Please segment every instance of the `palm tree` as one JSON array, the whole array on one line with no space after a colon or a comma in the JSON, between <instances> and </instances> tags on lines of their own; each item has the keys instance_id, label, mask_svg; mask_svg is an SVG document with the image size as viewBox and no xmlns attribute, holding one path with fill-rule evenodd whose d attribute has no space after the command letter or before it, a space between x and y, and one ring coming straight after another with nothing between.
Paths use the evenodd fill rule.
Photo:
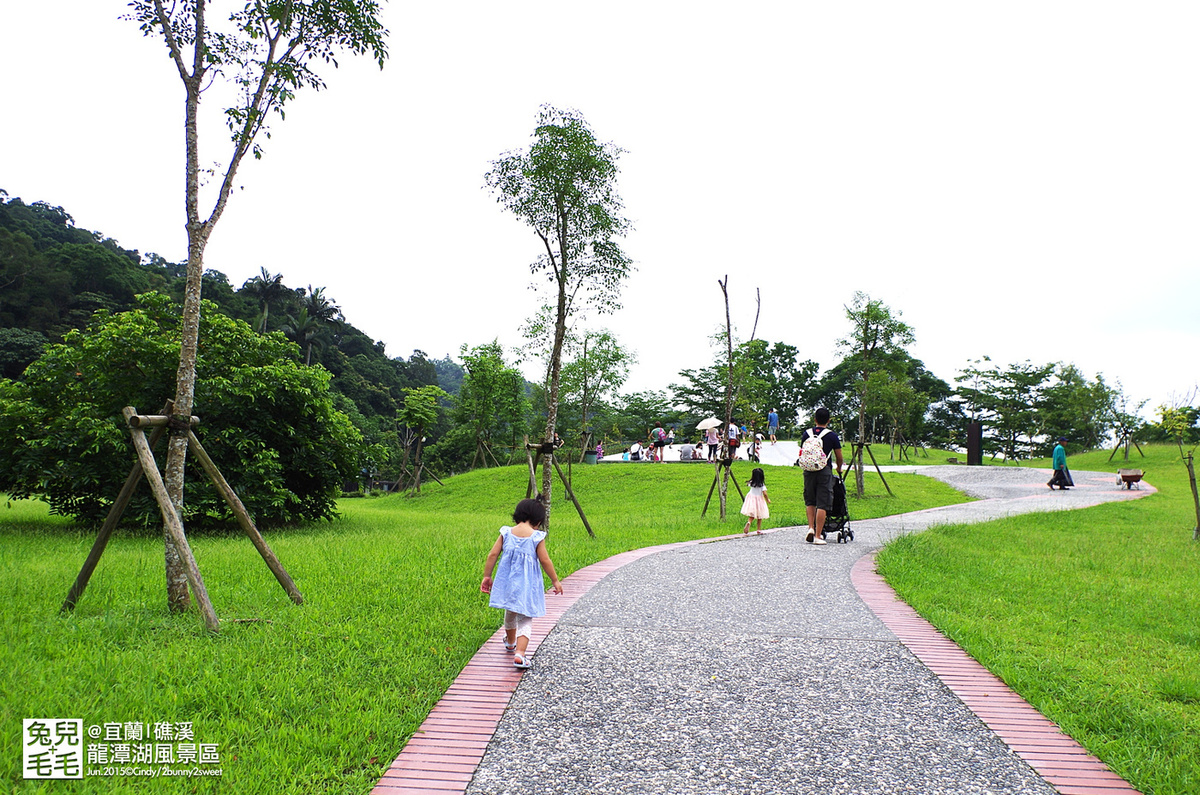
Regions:
<instances>
[{"instance_id":1,"label":"palm tree","mask_svg":"<svg viewBox=\"0 0 1200 795\"><path fill-rule=\"evenodd\" d=\"M313 288L310 283L308 287L308 295L304 298L304 303L310 317L322 323L331 322L340 316L341 312L340 308L324 295L325 287Z\"/></svg>"},{"instance_id":2,"label":"palm tree","mask_svg":"<svg viewBox=\"0 0 1200 795\"><path fill-rule=\"evenodd\" d=\"M306 351L305 363L308 367L311 363L311 355L313 346L322 344L316 339L321 329L321 323L315 318L310 316L306 307L301 307L297 314L287 316L287 322L282 329L286 336Z\"/></svg>"},{"instance_id":3,"label":"palm tree","mask_svg":"<svg viewBox=\"0 0 1200 795\"><path fill-rule=\"evenodd\" d=\"M258 331L262 334L266 333L270 305L289 291L283 283L283 274L270 274L265 267L260 267L261 274L249 280L243 285L243 290L247 291L259 301L262 312L260 319Z\"/></svg>"}]
</instances>

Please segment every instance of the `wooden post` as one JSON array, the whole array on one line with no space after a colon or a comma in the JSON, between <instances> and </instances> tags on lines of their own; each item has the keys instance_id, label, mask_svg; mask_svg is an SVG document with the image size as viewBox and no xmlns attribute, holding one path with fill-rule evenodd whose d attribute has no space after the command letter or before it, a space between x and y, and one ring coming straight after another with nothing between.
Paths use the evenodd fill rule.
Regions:
<instances>
[{"instance_id":1,"label":"wooden post","mask_svg":"<svg viewBox=\"0 0 1200 795\"><path fill-rule=\"evenodd\" d=\"M890 496L895 496L891 491L877 462L870 448L869 444L864 445L867 452L870 456L878 474L880 475L881 480L884 484L887 491ZM861 462L861 451L860 454L859 452Z\"/></svg>"},{"instance_id":2,"label":"wooden post","mask_svg":"<svg viewBox=\"0 0 1200 795\"><path fill-rule=\"evenodd\" d=\"M232 510L240 525L289 597L297 604L303 604L303 598L297 587L261 535L240 499L224 478L193 432L189 431L188 441L190 450L200 461L207 475Z\"/></svg>"},{"instance_id":3,"label":"wooden post","mask_svg":"<svg viewBox=\"0 0 1200 795\"><path fill-rule=\"evenodd\" d=\"M735 486L736 489L743 501L745 500L745 496L741 489L737 479L732 477L731 468L732 460L725 462L726 468L731 480Z\"/></svg>"},{"instance_id":4,"label":"wooden post","mask_svg":"<svg viewBox=\"0 0 1200 795\"><path fill-rule=\"evenodd\" d=\"M564 485L569 497L574 504L590 537L594 539L595 535L591 528L580 504L576 498L569 483L563 474L562 470L557 461L556 457L552 453L550 457L553 465Z\"/></svg>"},{"instance_id":5,"label":"wooden post","mask_svg":"<svg viewBox=\"0 0 1200 795\"><path fill-rule=\"evenodd\" d=\"M714 470L714 478L703 507L701 515L702 519L706 514L706 512L711 500L712 495L718 483L720 475L720 467L719 463L715 463Z\"/></svg>"},{"instance_id":6,"label":"wooden post","mask_svg":"<svg viewBox=\"0 0 1200 795\"><path fill-rule=\"evenodd\" d=\"M527 489L526 499L532 498L536 492L536 468L533 461L532 451L528 441L527 435L525 438L525 447L527 454L527 459L529 471L529 479Z\"/></svg>"},{"instance_id":7,"label":"wooden post","mask_svg":"<svg viewBox=\"0 0 1200 795\"><path fill-rule=\"evenodd\" d=\"M184 565L186 576L206 625L212 631L219 631L219 624L196 562L185 535L182 523L171 501L142 429L131 427L130 431L142 470L146 476L159 507L169 534ZM131 407L125 407L122 412L127 421L137 412Z\"/></svg>"},{"instance_id":8,"label":"wooden post","mask_svg":"<svg viewBox=\"0 0 1200 795\"><path fill-rule=\"evenodd\" d=\"M1193 451L1189 451L1186 456L1185 463L1188 471L1190 486L1192 492L1196 516L1197 523L1194 529L1193 540L1200 540L1200 491L1198 491L1194 467Z\"/></svg>"},{"instance_id":9,"label":"wooden post","mask_svg":"<svg viewBox=\"0 0 1200 795\"><path fill-rule=\"evenodd\" d=\"M61 607L59 612L68 612L74 609L79 599L83 594L112 534L124 513L143 475L141 463L134 463L124 485L114 503L105 521L81 570ZM156 427L152 432L148 445L152 452L164 433L163 427Z\"/></svg>"}]
</instances>

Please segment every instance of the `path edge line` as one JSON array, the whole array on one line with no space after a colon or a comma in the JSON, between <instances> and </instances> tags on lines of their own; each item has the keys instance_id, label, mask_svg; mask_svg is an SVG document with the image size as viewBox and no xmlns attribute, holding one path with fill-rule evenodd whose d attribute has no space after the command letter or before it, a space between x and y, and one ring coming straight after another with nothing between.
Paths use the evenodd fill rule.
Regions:
<instances>
[{"instance_id":1,"label":"path edge line","mask_svg":"<svg viewBox=\"0 0 1200 795\"><path fill-rule=\"evenodd\" d=\"M860 557L851 568L851 581L860 598L909 651L1018 756L1062 795L1142 795L1130 784L1034 708L1018 694L903 601L877 571L875 550Z\"/></svg>"},{"instance_id":2,"label":"path edge line","mask_svg":"<svg viewBox=\"0 0 1200 795\"><path fill-rule=\"evenodd\" d=\"M471 658L371 791L371 795L454 795L466 791L523 673L512 667L511 654L504 650L501 640L504 632L501 627L492 635ZM544 639L555 629L560 618L606 576L628 564L659 552L718 541L744 538L742 533L656 545L623 552L577 570L563 580L565 594L549 594L546 601L547 614L534 620L528 651L533 654ZM771 528L763 531L764 535L790 528Z\"/></svg>"}]
</instances>

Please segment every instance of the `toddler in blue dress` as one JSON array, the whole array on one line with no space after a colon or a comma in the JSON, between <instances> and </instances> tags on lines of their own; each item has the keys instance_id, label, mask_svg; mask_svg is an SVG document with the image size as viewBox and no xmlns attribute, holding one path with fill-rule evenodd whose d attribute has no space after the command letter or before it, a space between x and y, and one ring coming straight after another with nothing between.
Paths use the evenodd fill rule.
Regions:
<instances>
[{"instance_id":1,"label":"toddler in blue dress","mask_svg":"<svg viewBox=\"0 0 1200 795\"><path fill-rule=\"evenodd\" d=\"M545 616L545 590L542 574L543 569L550 579L555 594L563 594L563 588L546 549L546 532L540 529L545 524L545 507L535 499L525 499L518 503L513 514L514 527L501 527L499 537L488 554L480 591L490 594L489 606L504 609L505 648L514 653L513 664L517 669L528 669L530 665L526 650L531 635L532 618Z\"/></svg>"}]
</instances>

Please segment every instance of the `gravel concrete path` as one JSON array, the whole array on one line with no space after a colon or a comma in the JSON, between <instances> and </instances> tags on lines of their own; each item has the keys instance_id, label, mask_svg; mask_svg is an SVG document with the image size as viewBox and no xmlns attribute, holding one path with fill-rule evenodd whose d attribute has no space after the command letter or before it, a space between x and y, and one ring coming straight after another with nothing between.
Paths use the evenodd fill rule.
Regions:
<instances>
[{"instance_id":1,"label":"gravel concrete path","mask_svg":"<svg viewBox=\"0 0 1200 795\"><path fill-rule=\"evenodd\" d=\"M635 561L606 576L565 613L535 652L533 668L521 680L466 791L473 794L574 793L581 795L675 793L923 793L1051 793L1056 792L910 652L859 597L849 578L854 563L893 536L944 523L972 522L1029 512L1072 509L1151 493L1118 489L1112 474L1073 472L1078 487L1068 492L1048 491L1049 471L1017 468L944 466L909 468L959 487L981 501L876 520L851 522L856 541L848 544L808 545L801 528L674 548Z\"/></svg>"}]
</instances>

